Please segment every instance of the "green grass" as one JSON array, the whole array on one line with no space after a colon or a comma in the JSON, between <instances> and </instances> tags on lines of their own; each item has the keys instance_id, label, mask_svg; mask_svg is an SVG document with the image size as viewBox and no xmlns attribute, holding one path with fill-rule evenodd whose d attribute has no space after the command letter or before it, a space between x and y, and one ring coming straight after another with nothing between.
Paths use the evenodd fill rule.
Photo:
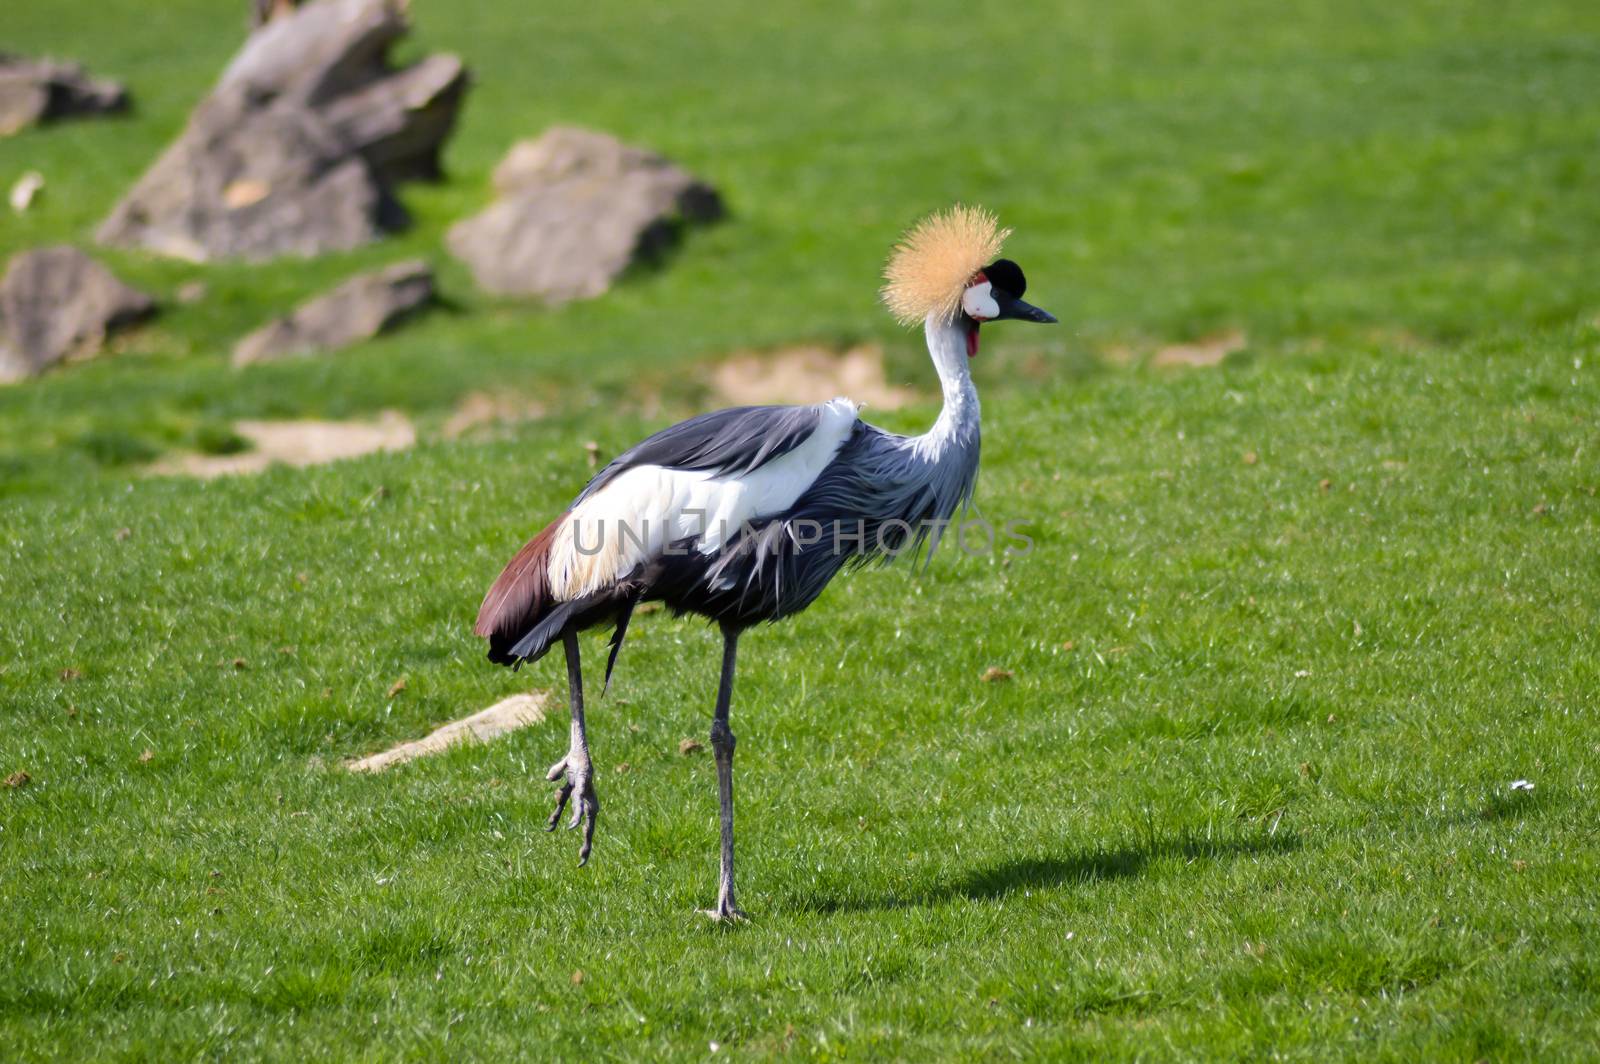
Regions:
<instances>
[{"instance_id":1,"label":"green grass","mask_svg":"<svg viewBox=\"0 0 1600 1064\"><path fill-rule=\"evenodd\" d=\"M199 277L211 298L168 313L109 357L0 391L0 771L33 777L0 793L0 1040L19 1059L233 1057L643 1059L792 1054L821 1058L1584 1060L1600 1042L1599 796L1600 380L1599 14L1584 4L1069 5L1052 12L841 5L776 13L589 5L582 10L417 1L413 50L453 48L478 72L444 185L406 190L419 224L388 244L314 263L197 267L106 253L120 273L163 296ZM698 622L639 617L610 695L589 713L603 808L591 867L575 870L576 839L539 831L551 800L542 772L566 747L561 719L370 779L337 766L530 686L559 686L559 664L495 671L467 631L479 593L504 560L587 476L583 439L613 452L704 399L693 373L720 351L806 340L883 339L896 381L931 382L922 354L872 305L876 265L905 221L957 197L998 208L1054 330L996 326L977 365L987 421L980 506L992 521L1027 520L1035 550L1012 560L945 554L923 575L902 568L844 577L804 616L746 638L736 699L742 927L717 928L693 913L715 890L715 783L709 758L676 753L707 730L718 641ZM509 141L558 120L591 123L666 150L725 188L733 216L603 299L553 312L482 299L437 250L443 227L484 200L487 172ZM244 15L199 3L106 3L79 27L39 0L0 9L0 39L16 50L64 52L131 81L140 110L125 121L63 125L0 142L0 179L38 167L50 183L39 210L0 226L0 252L87 236L225 61ZM137 465L173 447L230 450L235 416L349 415L396 405L434 426L465 391L526 391L553 411L498 438L209 484L138 477ZM225 352L237 334L355 268L419 252L437 257L453 307L336 358L232 371ZM1232 327L1251 342L1217 369L1165 372L1096 355ZM932 419L925 405L880 418L911 431Z\"/></svg>"}]
</instances>

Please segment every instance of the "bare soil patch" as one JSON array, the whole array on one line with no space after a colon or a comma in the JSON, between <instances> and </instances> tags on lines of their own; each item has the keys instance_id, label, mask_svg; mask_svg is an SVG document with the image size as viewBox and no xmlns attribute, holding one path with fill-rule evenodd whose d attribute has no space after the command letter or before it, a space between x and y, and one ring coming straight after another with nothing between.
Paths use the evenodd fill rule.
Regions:
<instances>
[{"instance_id":1,"label":"bare soil patch","mask_svg":"<svg viewBox=\"0 0 1600 1064\"><path fill-rule=\"evenodd\" d=\"M463 397L440 430L444 438L453 440L500 426L542 417L546 411L543 405L531 399L515 395L474 392Z\"/></svg>"},{"instance_id":2,"label":"bare soil patch","mask_svg":"<svg viewBox=\"0 0 1600 1064\"><path fill-rule=\"evenodd\" d=\"M1242 331L1235 329L1208 335L1190 343L1166 345L1155 352L1152 361L1155 366L1182 366L1201 367L1218 365L1228 354L1245 349L1248 345L1247 338Z\"/></svg>"},{"instance_id":3,"label":"bare soil patch","mask_svg":"<svg viewBox=\"0 0 1600 1064\"><path fill-rule=\"evenodd\" d=\"M148 472L158 475L182 475L209 478L225 475L259 473L277 463L301 468L382 451L403 450L415 445L416 430L407 417L395 411L386 411L375 421L325 421L319 420L239 421L233 430L253 444L253 450L229 455L186 454L171 456L148 467Z\"/></svg>"},{"instance_id":4,"label":"bare soil patch","mask_svg":"<svg viewBox=\"0 0 1600 1064\"><path fill-rule=\"evenodd\" d=\"M378 772L397 764L440 752L458 743L471 741L486 742L520 728L540 722L545 718L544 708L549 698L548 692L536 691L511 696L471 716L445 724L421 739L404 742L388 750L360 759L347 762L345 767L352 772Z\"/></svg>"},{"instance_id":5,"label":"bare soil patch","mask_svg":"<svg viewBox=\"0 0 1600 1064\"><path fill-rule=\"evenodd\" d=\"M713 368L710 381L719 401L732 405L821 402L841 395L879 409L896 409L919 398L916 391L889 384L886 378L882 349L875 345L859 345L841 353L816 346L802 346L761 353L740 353Z\"/></svg>"}]
</instances>

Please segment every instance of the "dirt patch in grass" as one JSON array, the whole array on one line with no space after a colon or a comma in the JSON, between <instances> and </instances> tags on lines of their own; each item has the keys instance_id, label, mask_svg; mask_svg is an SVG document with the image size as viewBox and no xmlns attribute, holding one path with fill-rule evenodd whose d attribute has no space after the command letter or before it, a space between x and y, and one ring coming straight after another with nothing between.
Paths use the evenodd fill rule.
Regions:
<instances>
[{"instance_id":1,"label":"dirt patch in grass","mask_svg":"<svg viewBox=\"0 0 1600 1064\"><path fill-rule=\"evenodd\" d=\"M252 449L234 454L208 454L188 453L167 457L146 468L155 475L183 475L206 478L225 475L258 473L277 463L298 467L327 463L380 451L404 450L415 444L416 430L407 417L395 411L386 411L375 421L324 421L318 420L238 421L232 430L249 443Z\"/></svg>"},{"instance_id":2,"label":"dirt patch in grass","mask_svg":"<svg viewBox=\"0 0 1600 1064\"><path fill-rule=\"evenodd\" d=\"M543 405L531 399L514 395L499 395L487 392L474 392L463 397L439 431L445 439L455 439L499 426L542 417L546 411Z\"/></svg>"},{"instance_id":3,"label":"dirt patch in grass","mask_svg":"<svg viewBox=\"0 0 1600 1064\"><path fill-rule=\"evenodd\" d=\"M1246 337L1242 331L1235 329L1208 335L1190 343L1166 345L1156 350L1151 363L1157 366L1188 366L1197 367L1214 366L1222 362L1228 354L1245 349L1248 345Z\"/></svg>"},{"instance_id":4,"label":"dirt patch in grass","mask_svg":"<svg viewBox=\"0 0 1600 1064\"><path fill-rule=\"evenodd\" d=\"M471 716L445 724L421 739L404 742L388 750L346 763L346 768L353 772L379 772L391 766L442 751L457 743L469 741L485 742L520 728L540 722L544 719L544 708L549 698L548 692L536 691L511 696Z\"/></svg>"},{"instance_id":5,"label":"dirt patch in grass","mask_svg":"<svg viewBox=\"0 0 1600 1064\"><path fill-rule=\"evenodd\" d=\"M916 391L889 384L886 377L882 349L875 345L859 345L841 353L816 346L802 346L761 353L740 353L712 368L710 382L718 400L729 405L753 405L773 403L813 403L844 396L878 409L896 409L919 398Z\"/></svg>"}]
</instances>

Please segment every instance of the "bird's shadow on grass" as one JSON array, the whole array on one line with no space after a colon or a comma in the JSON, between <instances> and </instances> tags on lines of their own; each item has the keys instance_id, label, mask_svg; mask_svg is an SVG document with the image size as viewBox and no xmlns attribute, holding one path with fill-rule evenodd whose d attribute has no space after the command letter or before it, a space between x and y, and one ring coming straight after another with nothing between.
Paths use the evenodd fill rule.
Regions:
<instances>
[{"instance_id":1,"label":"bird's shadow on grass","mask_svg":"<svg viewBox=\"0 0 1600 1064\"><path fill-rule=\"evenodd\" d=\"M1243 857L1275 855L1297 851L1301 844L1295 836L1285 833L1230 840L1215 840L1183 835L1060 856L1024 856L1007 858L959 874L944 881L913 887L905 891L873 896L808 897L794 900L794 908L823 914L932 907L960 900L983 902L998 900L1019 892L1052 889L1139 876L1153 863L1174 858L1186 864L1225 862Z\"/></svg>"}]
</instances>

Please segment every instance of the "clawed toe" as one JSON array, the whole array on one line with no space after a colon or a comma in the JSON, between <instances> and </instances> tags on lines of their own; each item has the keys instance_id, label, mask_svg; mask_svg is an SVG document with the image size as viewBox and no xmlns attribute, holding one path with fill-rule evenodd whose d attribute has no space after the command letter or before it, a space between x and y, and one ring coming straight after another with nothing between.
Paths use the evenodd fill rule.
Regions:
<instances>
[{"instance_id":1,"label":"clawed toe","mask_svg":"<svg viewBox=\"0 0 1600 1064\"><path fill-rule=\"evenodd\" d=\"M583 839L579 854L579 867L586 865L592 850L592 842L595 829L599 805L598 801L593 796L592 787L588 796L582 799L582 806L584 829ZM578 819L575 814L574 821Z\"/></svg>"},{"instance_id":2,"label":"clawed toe","mask_svg":"<svg viewBox=\"0 0 1600 1064\"><path fill-rule=\"evenodd\" d=\"M568 831L577 828L581 822L584 826L584 833L579 855L579 866L585 865L590 855L599 807L598 799L592 781L592 771L587 759L579 761L570 754L550 768L547 779L554 781L565 777L558 791L555 808L547 822L546 831L553 832L560 821L570 799L576 791L577 797L570 820L566 825Z\"/></svg>"},{"instance_id":3,"label":"clawed toe","mask_svg":"<svg viewBox=\"0 0 1600 1064\"><path fill-rule=\"evenodd\" d=\"M564 780L557 793L556 807L547 821L546 832L553 832L558 824L574 788L573 784L569 781ZM552 766L547 775L547 780L555 781L564 777L567 771L567 759L563 758Z\"/></svg>"},{"instance_id":4,"label":"clawed toe","mask_svg":"<svg viewBox=\"0 0 1600 1064\"><path fill-rule=\"evenodd\" d=\"M740 909L731 902L719 902L714 908L696 910L717 923L733 923L742 922L748 919L748 915Z\"/></svg>"},{"instance_id":5,"label":"clawed toe","mask_svg":"<svg viewBox=\"0 0 1600 1064\"><path fill-rule=\"evenodd\" d=\"M555 830L573 790L572 784L563 784L557 794L557 799L555 808L548 820L545 830L550 833Z\"/></svg>"}]
</instances>

